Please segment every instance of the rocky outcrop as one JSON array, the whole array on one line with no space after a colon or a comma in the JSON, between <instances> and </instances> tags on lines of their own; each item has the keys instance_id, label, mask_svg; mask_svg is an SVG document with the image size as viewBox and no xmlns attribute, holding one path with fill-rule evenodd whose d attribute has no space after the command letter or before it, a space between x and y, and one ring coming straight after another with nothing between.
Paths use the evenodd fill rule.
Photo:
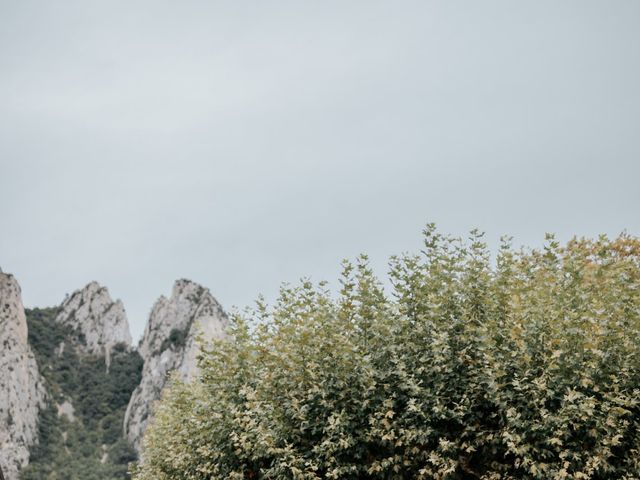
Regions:
<instances>
[{"instance_id":1,"label":"rocky outcrop","mask_svg":"<svg viewBox=\"0 0 640 480\"><path fill-rule=\"evenodd\" d=\"M107 367L109 366L112 348L120 342L130 346L132 342L127 317L121 300L113 301L106 287L102 287L96 282L91 282L82 289L76 291L62 303L60 312L56 319L57 322L67 325L77 330L81 335L80 349L86 353L97 355L105 355Z\"/></svg>"},{"instance_id":2,"label":"rocky outcrop","mask_svg":"<svg viewBox=\"0 0 640 480\"><path fill-rule=\"evenodd\" d=\"M139 450L140 442L148 421L153 403L159 398L171 371L176 371L181 379L188 380L197 373L197 356L199 349L197 338L200 334L204 341L225 337L225 331L228 321L227 316L220 305L206 288L187 280L178 280L175 284L170 298L161 297L154 305L139 347L139 352L144 361L142 380L134 392L127 409L124 425L126 435L135 448Z\"/></svg>"},{"instance_id":3,"label":"rocky outcrop","mask_svg":"<svg viewBox=\"0 0 640 480\"><path fill-rule=\"evenodd\" d=\"M28 344L28 335L27 324L19 285L12 275L0 273L0 467L4 473L6 480L17 480L19 469L27 464L29 457L29 447L37 442L39 411L44 407L45 391L34 356Z\"/></svg>"},{"instance_id":4,"label":"rocky outcrop","mask_svg":"<svg viewBox=\"0 0 640 480\"><path fill-rule=\"evenodd\" d=\"M199 337L205 341L226 336L227 316L220 305L206 288L187 280L180 280L175 283L170 298L161 297L154 305L142 339L137 349L144 362L141 381L133 392L128 405L123 426L125 435L138 451L155 401L159 399L171 372L176 372L180 379L189 380L197 374L197 356L200 349ZM13 277L0 273L0 467L7 480L18 480L19 470L29 462L29 448L38 442L38 415L47 406L56 407L58 416L72 422L77 421L74 406L68 393L47 394L47 388L58 391L49 378L46 389L28 340L27 322L21 299L20 288ZM106 288L93 281L66 299L58 309L33 310L30 314L30 323L39 361L45 362L49 369L72 348L77 352L105 358L108 370L113 351L115 372L122 351L115 348L120 344L132 345L127 317L122 303L112 299ZM93 361L91 357L78 355L78 361ZM55 324L63 325L71 329L55 329ZM50 339L51 345L37 341L45 338ZM63 340L57 338L65 331Z\"/></svg>"}]
</instances>

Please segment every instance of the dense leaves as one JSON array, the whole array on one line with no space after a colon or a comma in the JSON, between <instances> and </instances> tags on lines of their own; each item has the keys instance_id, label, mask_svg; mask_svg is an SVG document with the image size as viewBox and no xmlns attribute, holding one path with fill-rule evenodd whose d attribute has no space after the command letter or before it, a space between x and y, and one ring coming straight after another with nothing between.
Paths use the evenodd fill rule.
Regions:
<instances>
[{"instance_id":1,"label":"dense leaves","mask_svg":"<svg viewBox=\"0 0 640 480\"><path fill-rule=\"evenodd\" d=\"M136 459L135 454L124 438L123 427L124 414L130 397L141 378L142 360L138 353L122 345L117 345L112 352L110 365L107 371L104 356L85 355L76 348L83 339L75 330L54 321L59 310L54 308L26 310L29 332L29 341L35 354L40 372L44 376L49 394L47 409L39 415L39 443L32 448L30 463L21 473L22 480L52 480L56 479L75 480L111 480L128 478L128 464ZM75 409L73 419L58 415L57 405L69 402Z\"/></svg>"},{"instance_id":2,"label":"dense leaves","mask_svg":"<svg viewBox=\"0 0 640 480\"><path fill-rule=\"evenodd\" d=\"M202 374L196 382L186 385L176 381L159 406L144 442L144 462L134 475L138 480L195 479L628 479L640 477L640 240L626 236L615 239L573 240L562 247L549 235L544 249L514 251L505 240L493 264L481 234L473 231L467 242L443 236L431 224L425 231L424 251L417 255L404 255L390 260L391 295L387 297L362 256L354 265L345 261L339 298L333 299L323 284L283 288L278 303L271 309L259 303L255 312L235 315L232 328L234 342L220 342L205 349L201 359Z\"/></svg>"}]
</instances>

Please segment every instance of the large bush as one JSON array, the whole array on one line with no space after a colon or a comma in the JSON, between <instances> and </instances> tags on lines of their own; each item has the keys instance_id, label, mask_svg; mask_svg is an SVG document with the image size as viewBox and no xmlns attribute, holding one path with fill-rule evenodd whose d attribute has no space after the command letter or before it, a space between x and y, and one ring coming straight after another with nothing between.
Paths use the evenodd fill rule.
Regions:
<instances>
[{"instance_id":1,"label":"large bush","mask_svg":"<svg viewBox=\"0 0 640 480\"><path fill-rule=\"evenodd\" d=\"M362 256L354 265L345 262L339 298L333 299L323 284L283 288L278 302L272 309L260 304L254 312L235 315L232 328L233 341L210 346L201 357L201 377L189 386L176 382L160 404L144 441L143 462L134 476L139 480L188 479L527 479L628 479L640 477L640 240L626 236L615 239L573 240L562 247L550 236L542 250L513 250L505 240L493 264L481 235L474 231L467 242L443 236L429 225L422 254L397 257L390 261L391 294L387 297Z\"/></svg>"}]
</instances>

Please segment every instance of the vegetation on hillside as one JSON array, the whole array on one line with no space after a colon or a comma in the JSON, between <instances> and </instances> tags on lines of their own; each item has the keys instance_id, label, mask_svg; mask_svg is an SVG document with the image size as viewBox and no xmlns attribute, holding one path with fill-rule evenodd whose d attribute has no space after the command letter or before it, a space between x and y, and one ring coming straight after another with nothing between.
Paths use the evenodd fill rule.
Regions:
<instances>
[{"instance_id":1,"label":"vegetation on hillside","mask_svg":"<svg viewBox=\"0 0 640 480\"><path fill-rule=\"evenodd\" d=\"M111 355L111 363L107 372L104 356L85 355L75 347L84 340L77 331L53 321L59 310L55 308L26 310L29 332L29 341L34 351L40 372L45 378L49 395L48 407L39 417L39 443L32 448L30 463L21 473L22 480L111 480L128 478L127 465L137 457L123 436L123 419L130 396L141 379L142 360L137 352L132 351L124 345L117 345ZM74 420L58 413L58 406L69 401L74 408Z\"/></svg>"},{"instance_id":2,"label":"vegetation on hillside","mask_svg":"<svg viewBox=\"0 0 640 480\"><path fill-rule=\"evenodd\" d=\"M214 343L201 357L202 376L190 385L177 382L166 392L144 441L144 462L134 475L135 480L282 479L630 479L640 477L640 240L623 235L616 239L575 239L561 247L550 235L543 250L514 250L505 240L494 263L478 231L464 241L441 235L431 224L425 231L423 252L390 260L391 295L387 296L363 256L354 264L345 262L340 295L334 299L324 284L283 287L278 303L270 309L260 303L255 311L233 316L233 342Z\"/></svg>"}]
</instances>

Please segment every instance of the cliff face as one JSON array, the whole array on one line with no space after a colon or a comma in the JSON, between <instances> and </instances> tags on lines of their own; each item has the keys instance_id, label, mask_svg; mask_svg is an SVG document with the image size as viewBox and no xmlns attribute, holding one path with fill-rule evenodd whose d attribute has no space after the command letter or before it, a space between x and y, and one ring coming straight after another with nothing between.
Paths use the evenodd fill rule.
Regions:
<instances>
[{"instance_id":1,"label":"cliff face","mask_svg":"<svg viewBox=\"0 0 640 480\"><path fill-rule=\"evenodd\" d=\"M87 353L95 355L105 355L108 368L110 363L111 353L115 344L122 343L128 345L132 343L127 317L121 300L113 301L106 287L101 286L95 282L91 282L82 289L76 291L62 303L60 314L56 317L56 322L69 326L77 330L82 334L83 340L81 348Z\"/></svg>"},{"instance_id":2,"label":"cliff face","mask_svg":"<svg viewBox=\"0 0 640 480\"><path fill-rule=\"evenodd\" d=\"M225 337L228 319L221 306L206 288L187 280L176 281L170 298L161 297L154 305L139 347L133 349L127 319L122 303L111 298L107 289L94 282L75 292L58 307L24 311L19 286L14 277L0 272L0 466L7 480L18 480L21 469L32 479L53 472L61 478L75 478L80 472L90 471L102 478L126 478L127 462L137 459L131 445L138 451L154 402L158 400L171 372L175 371L185 381L197 374L198 336L206 340ZM38 445L38 457L29 465L29 448L37 444L40 432L48 440Z\"/></svg>"},{"instance_id":3,"label":"cliff face","mask_svg":"<svg viewBox=\"0 0 640 480\"><path fill-rule=\"evenodd\" d=\"M0 466L5 475L6 480L18 480L18 470L28 463L29 455L29 447L37 442L38 428L38 416L45 403L45 389L32 351L28 343L28 332L20 287L12 275L0 273Z\"/></svg>"},{"instance_id":4,"label":"cliff face","mask_svg":"<svg viewBox=\"0 0 640 480\"><path fill-rule=\"evenodd\" d=\"M140 442L148 421L153 403L159 399L170 372L175 370L183 380L190 380L197 372L196 359L199 347L196 339L200 333L205 341L217 338L224 338L228 319L221 306L206 288L187 280L179 280L175 284L170 298L161 297L154 305L138 350L144 361L144 365L141 382L134 392L127 409L124 425L126 436L138 451Z\"/></svg>"}]
</instances>

